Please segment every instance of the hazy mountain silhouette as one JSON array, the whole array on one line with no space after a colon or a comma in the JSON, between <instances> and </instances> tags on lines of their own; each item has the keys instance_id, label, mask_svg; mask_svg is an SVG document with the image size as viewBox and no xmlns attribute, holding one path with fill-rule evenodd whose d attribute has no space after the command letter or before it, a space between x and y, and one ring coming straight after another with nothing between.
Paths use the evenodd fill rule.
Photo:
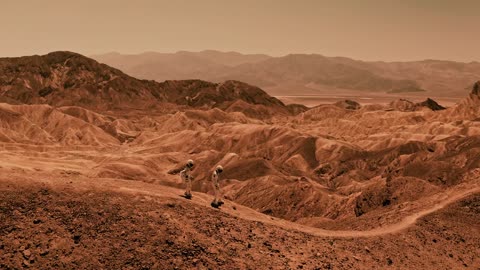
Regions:
<instances>
[{"instance_id":1,"label":"hazy mountain silhouette","mask_svg":"<svg viewBox=\"0 0 480 270\"><path fill-rule=\"evenodd\" d=\"M448 61L432 60L405 62L371 62L359 61L343 57L327 57L315 54L294 54L281 57L269 57L265 55L244 55L237 53L225 53L214 51L204 51L202 52L180 52L172 54L162 53L147 53L136 55L123 55L116 53L92 56L97 60L120 69L129 74L136 77L161 81L168 79L200 79L218 82L226 80L238 80L262 87L272 95L296 95L313 94L327 91L331 92L337 89L343 90L366 91L393 93L418 93L422 92L430 96L463 96L468 93L467 87L480 76L480 62L463 63Z\"/></svg>"}]
</instances>

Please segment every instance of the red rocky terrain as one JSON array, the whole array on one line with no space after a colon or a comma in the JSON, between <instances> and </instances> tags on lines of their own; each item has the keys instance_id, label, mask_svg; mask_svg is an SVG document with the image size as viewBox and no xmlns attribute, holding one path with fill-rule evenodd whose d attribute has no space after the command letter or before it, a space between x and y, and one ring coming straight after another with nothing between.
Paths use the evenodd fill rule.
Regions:
<instances>
[{"instance_id":1,"label":"red rocky terrain","mask_svg":"<svg viewBox=\"0 0 480 270\"><path fill-rule=\"evenodd\" d=\"M214 83L196 80L155 82L135 79L117 70L75 53L57 52L42 56L0 59L0 227L0 268L79 269L346 269L476 269L480 267L479 209L480 181L480 97L476 83L469 95L456 105L445 108L433 100L417 103L406 100L394 100L389 104L363 104L352 100L310 108L300 105L286 105L257 87L237 81ZM177 172L187 159L193 159L197 165L193 173L193 201L182 199L183 185ZM227 203L218 210L210 207L213 192L209 177L217 163L222 165L221 187Z\"/></svg>"}]
</instances>

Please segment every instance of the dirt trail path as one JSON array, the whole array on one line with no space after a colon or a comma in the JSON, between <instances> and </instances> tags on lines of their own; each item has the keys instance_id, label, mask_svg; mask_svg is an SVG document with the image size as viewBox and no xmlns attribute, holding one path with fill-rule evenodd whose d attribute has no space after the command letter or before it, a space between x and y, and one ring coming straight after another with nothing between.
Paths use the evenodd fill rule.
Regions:
<instances>
[{"instance_id":1,"label":"dirt trail path","mask_svg":"<svg viewBox=\"0 0 480 270\"><path fill-rule=\"evenodd\" d=\"M480 193L480 186L479 181L473 181L471 182L462 184L451 189L447 190L443 193L435 195L418 202L414 211L405 217L399 222L368 230L361 231L351 230L328 230L306 226L296 223L262 214L250 208L228 201L222 206L221 211L236 217L248 220L260 222L281 227L285 229L295 230L322 237L350 238L371 237L394 233L406 229L415 224L417 220L429 214L439 210L450 204L476 193ZM101 178L96 179L81 177L73 179L53 179L50 177L25 177L20 177L21 181L43 183L55 188L83 191L93 190L91 189L127 193L136 196L145 196L153 198L158 197L176 199L210 208L210 204L212 196L204 193L194 192L192 200L188 201L180 196L183 192L181 189L135 181ZM0 177L0 181L13 178Z\"/></svg>"},{"instance_id":2,"label":"dirt trail path","mask_svg":"<svg viewBox=\"0 0 480 270\"><path fill-rule=\"evenodd\" d=\"M362 231L348 230L326 230L307 226L281 219L272 217L258 212L250 208L230 202L225 204L221 211L225 212L234 216L244 219L261 222L281 227L287 229L292 229L311 234L316 236L329 237L356 238L361 237L373 237L398 232L412 226L419 219L425 216L441 209L450 204L476 193L480 193L480 187L474 187L457 190L450 190L445 193L426 199L424 209L409 215L397 223L369 230ZM135 194L141 194L153 196L165 196L165 192L156 190L147 191L135 188L125 187L120 187L119 190L129 192ZM198 204L210 207L211 196L203 193L195 193L192 202ZM181 190L172 188L173 194L181 194ZM232 209L234 205L236 210Z\"/></svg>"}]
</instances>

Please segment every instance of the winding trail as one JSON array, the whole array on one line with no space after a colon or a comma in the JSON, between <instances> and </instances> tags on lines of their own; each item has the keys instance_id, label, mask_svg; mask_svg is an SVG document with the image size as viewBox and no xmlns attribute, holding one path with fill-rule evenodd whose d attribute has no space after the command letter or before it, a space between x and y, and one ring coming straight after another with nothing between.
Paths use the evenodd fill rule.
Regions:
<instances>
[{"instance_id":1,"label":"winding trail","mask_svg":"<svg viewBox=\"0 0 480 270\"><path fill-rule=\"evenodd\" d=\"M321 237L348 238L374 237L389 234L396 233L406 229L415 224L417 220L425 216L441 209L450 204L476 193L480 193L480 181L469 181L471 182L461 184L442 193L424 199L416 204L419 209L406 216L399 222L368 230L359 231L357 230L327 230L303 225L263 214L245 206L229 201L219 210L225 213L245 220L256 221L290 230L294 230ZM174 199L212 209L210 203L213 197L205 193L195 192L192 200L186 200L180 197L184 190L171 187L146 183L137 181L113 179L109 178L94 178L82 177L68 178L30 176L23 174L17 175L0 175L0 182L11 182L13 178L25 184L32 183L38 183L46 185L53 189L57 189L70 192L79 191L99 191L118 192L136 196L147 196L153 198L157 197Z\"/></svg>"},{"instance_id":2,"label":"winding trail","mask_svg":"<svg viewBox=\"0 0 480 270\"><path fill-rule=\"evenodd\" d=\"M445 207L450 204L476 193L480 193L480 187L476 187L458 190L450 190L442 194L430 202L428 207L422 210L409 215L402 219L400 222L369 230L360 231L352 230L327 230L303 225L282 219L276 218L263 214L252 209L232 202L227 202L221 211L240 218L253 221L257 221L281 227L287 229L291 229L307 233L312 235L324 237L349 238L372 237L395 233L406 229L415 224L417 220L427 215L437 211ZM124 187L119 187L119 191L152 196L165 196L163 192L159 193L156 189L151 191L147 191L134 188ZM202 193L194 193L193 203L209 207L212 196ZM176 194L181 194L184 190L174 189ZM232 209L234 205L236 210Z\"/></svg>"}]
</instances>

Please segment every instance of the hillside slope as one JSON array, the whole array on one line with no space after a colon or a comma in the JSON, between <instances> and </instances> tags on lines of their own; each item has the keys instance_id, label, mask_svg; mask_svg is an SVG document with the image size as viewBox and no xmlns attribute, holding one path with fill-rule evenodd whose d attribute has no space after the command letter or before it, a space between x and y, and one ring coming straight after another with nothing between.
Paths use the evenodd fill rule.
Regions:
<instances>
[{"instance_id":1,"label":"hillside slope","mask_svg":"<svg viewBox=\"0 0 480 270\"><path fill-rule=\"evenodd\" d=\"M75 53L67 52L55 52L42 56L32 56L16 58L0 58L0 102L4 102L16 104L48 104L54 106L79 106L102 111L108 110L153 109L166 106L165 103L180 105L179 110L186 106L209 109L214 108L227 109L234 101L241 100L248 104L248 110L262 109L268 111L267 117L277 114L287 115L295 111L275 98L271 97L260 88L236 81L228 81L219 84L199 80L169 81L158 83L154 81L138 80L104 64L100 64L94 60Z\"/></svg>"},{"instance_id":2,"label":"hillside slope","mask_svg":"<svg viewBox=\"0 0 480 270\"><path fill-rule=\"evenodd\" d=\"M104 179L89 180L76 176L65 179L58 177L38 179L13 173L13 180L0 174L0 216L2 220L0 234L0 268L11 269L26 267L48 269L94 268L159 269L194 268L239 269L264 269L272 267L279 269L369 269L373 267L426 268L461 268L474 269L480 265L478 247L480 240L474 232L479 220L479 193L459 197L444 209L439 209L397 232L358 238L337 236L336 231L324 231L324 235L306 233L279 220L270 218L244 207L228 202L221 211L208 207L210 197L196 193L193 202L178 197L180 190L133 182Z\"/></svg>"}]
</instances>

